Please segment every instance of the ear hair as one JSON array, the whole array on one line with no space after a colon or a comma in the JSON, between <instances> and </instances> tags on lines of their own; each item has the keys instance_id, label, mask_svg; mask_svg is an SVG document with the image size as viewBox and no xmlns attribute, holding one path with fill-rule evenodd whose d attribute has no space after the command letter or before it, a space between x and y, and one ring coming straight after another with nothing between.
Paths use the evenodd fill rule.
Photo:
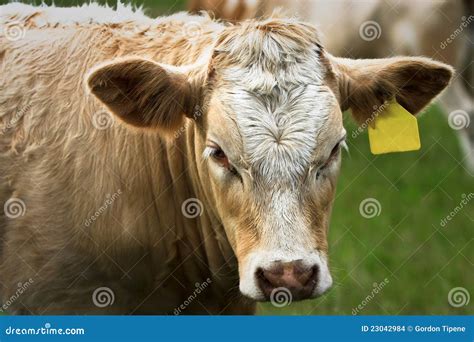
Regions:
<instances>
[{"instance_id":1,"label":"ear hair","mask_svg":"<svg viewBox=\"0 0 474 342\"><path fill-rule=\"evenodd\" d=\"M363 122L380 106L386 101L395 98L406 109L413 114L417 114L437 96L449 83L454 71L451 66L423 57L398 57L383 59L377 59L355 60L330 56L337 80L342 110L351 108L353 116L359 123Z\"/></svg>"},{"instance_id":2,"label":"ear hair","mask_svg":"<svg viewBox=\"0 0 474 342\"><path fill-rule=\"evenodd\" d=\"M127 58L106 63L95 68L87 77L87 84L93 94L101 101L116 115L123 121L135 127L156 129L166 132L174 131L183 124L184 115L191 117L199 95L199 82L195 79L198 73L195 66L176 67L138 58Z\"/></svg>"}]
</instances>

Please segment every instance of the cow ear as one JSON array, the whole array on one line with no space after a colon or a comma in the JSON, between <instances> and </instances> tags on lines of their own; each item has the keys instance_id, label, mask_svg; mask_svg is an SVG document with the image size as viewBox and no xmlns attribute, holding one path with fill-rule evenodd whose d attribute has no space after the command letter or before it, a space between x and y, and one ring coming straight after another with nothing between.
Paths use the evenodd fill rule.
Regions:
<instances>
[{"instance_id":1,"label":"cow ear","mask_svg":"<svg viewBox=\"0 0 474 342\"><path fill-rule=\"evenodd\" d=\"M364 59L358 60L342 58L330 57L336 76L339 92L341 107L344 111L350 107L354 117L360 124L370 119L376 109L386 101L395 98L400 105L413 114L417 114L437 96L449 83L454 72L453 68L445 64L422 57L398 57L383 59Z\"/></svg>"},{"instance_id":2,"label":"cow ear","mask_svg":"<svg viewBox=\"0 0 474 342\"><path fill-rule=\"evenodd\" d=\"M131 58L103 64L91 71L87 79L87 84L92 93L101 101L117 116L126 123L136 127L157 129L166 132L172 132L182 125L185 115L191 117L195 105L198 98L199 89L197 71L194 67L176 67L138 58Z\"/></svg>"}]
</instances>

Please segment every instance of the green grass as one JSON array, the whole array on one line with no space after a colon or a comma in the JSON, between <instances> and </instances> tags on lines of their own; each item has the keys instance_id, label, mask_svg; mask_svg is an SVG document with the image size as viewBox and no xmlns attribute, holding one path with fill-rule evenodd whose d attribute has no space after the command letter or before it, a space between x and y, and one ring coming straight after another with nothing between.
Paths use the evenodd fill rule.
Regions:
<instances>
[{"instance_id":1,"label":"green grass","mask_svg":"<svg viewBox=\"0 0 474 342\"><path fill-rule=\"evenodd\" d=\"M187 1L183 0L148 0L144 1L128 0L121 0L122 3L133 4L139 6L143 4L146 14L153 17L154 16L171 14L176 12L185 10L186 8ZM80 0L15 0L17 1L34 5L40 5L43 3L50 5L54 3L58 7L78 6L84 3L94 2L101 4L107 4L110 6L115 7L117 0L92 0L88 1ZM7 4L12 0L0 0L0 5Z\"/></svg>"},{"instance_id":2,"label":"green grass","mask_svg":"<svg viewBox=\"0 0 474 342\"><path fill-rule=\"evenodd\" d=\"M455 287L465 287L474 297L474 199L443 228L439 222L461 202L463 194L474 192L474 179L462 167L456 136L447 124L447 120L435 106L418 120L423 147L420 151L376 156L370 154L366 131L354 139L351 135L355 127L350 119L345 121L349 139L350 155L343 156L343 164L333 214L330 232L330 257L335 285L329 293L321 298L297 303L278 309L269 304L260 305L259 314L350 314L372 290L374 282L381 283L386 277L389 282L359 313L362 314L474 314L473 302L458 309L448 304L448 292ZM369 197L377 199L382 207L380 215L371 219L363 218L359 212L359 205L362 200Z\"/></svg>"}]
</instances>

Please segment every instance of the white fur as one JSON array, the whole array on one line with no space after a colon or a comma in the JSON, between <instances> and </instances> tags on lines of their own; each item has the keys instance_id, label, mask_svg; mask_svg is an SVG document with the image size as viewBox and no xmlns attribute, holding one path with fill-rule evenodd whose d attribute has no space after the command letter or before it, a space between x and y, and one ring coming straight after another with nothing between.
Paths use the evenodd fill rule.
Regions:
<instances>
[{"instance_id":1,"label":"white fur","mask_svg":"<svg viewBox=\"0 0 474 342\"><path fill-rule=\"evenodd\" d=\"M271 34L264 35L260 30L247 31L241 41L237 39L220 50L228 54L233 62L229 67L219 71L219 75L228 87L220 92L219 98L226 109L227 115L231 116L241 137L241 158L248 167L253 180L254 198L261 213L259 228L259 245L240 266L240 291L253 299L264 299L255 276L258 268L267 268L276 260L287 262L302 259L307 267L317 266L320 272L319 281L314 290L314 295L320 295L331 286L332 282L326 260L311 243L314 228L308 222L301 203L302 184L315 163L320 151L332 150L333 141L322 141L323 145L317 146L319 133L327 129L337 103L335 97L324 82L326 70L320 59L320 50L317 44L306 43L298 44L290 39L272 39Z\"/></svg>"},{"instance_id":2,"label":"white fur","mask_svg":"<svg viewBox=\"0 0 474 342\"><path fill-rule=\"evenodd\" d=\"M223 102L229 105L242 135L245 159L248 165L252 165L252 173L265 181L294 184L303 176L313 160L313 154L316 147L317 135L330 115L332 98L323 82L324 72L315 49L302 52L286 53L286 59L282 60L283 53L269 43L265 48L266 60L263 64L249 62L247 67L235 67L227 69L223 72L223 78L233 85ZM273 74L272 69L280 70Z\"/></svg>"},{"instance_id":3,"label":"white fur","mask_svg":"<svg viewBox=\"0 0 474 342\"><path fill-rule=\"evenodd\" d=\"M19 13L20 17L14 19L21 21L39 12L40 16L35 16L34 20L37 27L58 24L66 26L81 23L109 24L116 23L121 23L129 21L145 22L152 23L153 20L145 15L142 7L135 7L130 4L126 4L118 1L115 9L106 5L101 5L94 2L75 7L61 7L49 6L45 4L38 6L33 6L17 2L8 4L3 6L4 13Z\"/></svg>"}]
</instances>

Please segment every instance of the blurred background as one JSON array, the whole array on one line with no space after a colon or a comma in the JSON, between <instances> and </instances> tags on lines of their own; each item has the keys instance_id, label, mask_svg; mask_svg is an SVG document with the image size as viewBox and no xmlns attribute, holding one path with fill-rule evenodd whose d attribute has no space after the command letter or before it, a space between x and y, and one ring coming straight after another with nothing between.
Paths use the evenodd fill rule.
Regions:
<instances>
[{"instance_id":1,"label":"blurred background","mask_svg":"<svg viewBox=\"0 0 474 342\"><path fill-rule=\"evenodd\" d=\"M331 314L393 315L416 314L440 315L445 314L474 314L474 274L474 180L472 160L473 121L472 61L474 18L468 1L431 1L427 0L405 1L264 1L261 6L239 9L237 5L240 1L225 1L146 0L138 2L150 17L169 14L188 9L211 9L215 16L234 21L268 13L279 6L287 10L289 15L302 14L305 20L321 26L323 41L331 54L352 57L387 57L399 54L424 55L448 62L456 67L457 71L453 93L429 108L419 119L422 147L420 151L375 156L370 153L367 132L357 127L346 112L349 152L345 154L334 207L330 232L330 259L335 285L323 298L290 304L280 308L267 304L259 305L258 313L267 315L292 314L298 315ZM73 6L82 4L80 0L55 0L56 6ZM334 3L339 3L341 10L333 9ZM226 6L226 2L235 4Z\"/></svg>"}]
</instances>

